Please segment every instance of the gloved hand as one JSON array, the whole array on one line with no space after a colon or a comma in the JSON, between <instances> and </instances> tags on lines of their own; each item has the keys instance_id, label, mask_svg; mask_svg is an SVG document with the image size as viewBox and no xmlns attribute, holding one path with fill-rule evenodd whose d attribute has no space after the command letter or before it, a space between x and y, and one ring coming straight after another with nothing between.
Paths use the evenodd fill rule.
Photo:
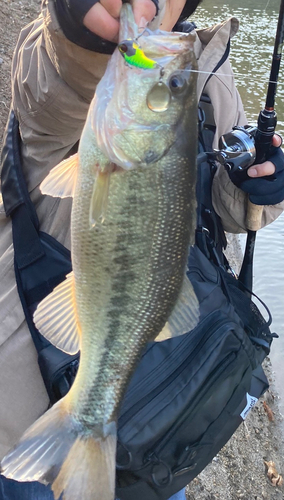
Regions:
<instances>
[{"instance_id":1,"label":"gloved hand","mask_svg":"<svg viewBox=\"0 0 284 500\"><path fill-rule=\"evenodd\" d=\"M251 166L246 172L246 176L233 175L229 174L232 181L238 187L249 194L249 198L252 203L259 205L274 205L283 201L284 199L284 153L280 147L282 143L282 139L279 135L275 134L273 138L273 149L271 155L268 160L261 164Z\"/></svg>"},{"instance_id":2,"label":"gloved hand","mask_svg":"<svg viewBox=\"0 0 284 500\"><path fill-rule=\"evenodd\" d=\"M119 30L119 16L123 0L57 0L54 4L58 21L67 39L76 44L87 49L106 54L112 54L115 49ZM135 19L139 27L143 28L154 18L158 11L158 0L134 0L132 2ZM170 0L175 2L178 0Z\"/></svg>"},{"instance_id":3,"label":"gloved hand","mask_svg":"<svg viewBox=\"0 0 284 500\"><path fill-rule=\"evenodd\" d=\"M83 19L83 23L90 31L107 40L116 42L117 40L119 29L119 16L122 4L122 0L85 0L85 2L73 0L69 3L72 4L72 3L84 6L85 10ZM158 0L133 0L133 12L137 23L139 27L143 28L153 19L157 12L158 4ZM88 5L93 4L88 11Z\"/></svg>"}]
</instances>

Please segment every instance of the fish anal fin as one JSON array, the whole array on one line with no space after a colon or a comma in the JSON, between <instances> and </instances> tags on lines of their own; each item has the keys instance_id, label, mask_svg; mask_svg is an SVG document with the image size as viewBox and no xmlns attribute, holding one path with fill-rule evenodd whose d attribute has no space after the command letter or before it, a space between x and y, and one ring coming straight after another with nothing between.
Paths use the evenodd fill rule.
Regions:
<instances>
[{"instance_id":1,"label":"fish anal fin","mask_svg":"<svg viewBox=\"0 0 284 500\"><path fill-rule=\"evenodd\" d=\"M176 304L167 322L161 332L155 339L155 341L161 341L184 334L190 331L198 324L199 318L199 303L191 283L187 276L185 275L180 293Z\"/></svg>"},{"instance_id":2,"label":"fish anal fin","mask_svg":"<svg viewBox=\"0 0 284 500\"><path fill-rule=\"evenodd\" d=\"M77 178L78 160L78 153L75 154L64 160L54 167L40 185L40 189L42 194L63 198L69 197L73 197L75 189Z\"/></svg>"},{"instance_id":3,"label":"fish anal fin","mask_svg":"<svg viewBox=\"0 0 284 500\"><path fill-rule=\"evenodd\" d=\"M65 280L56 287L53 292L43 299L38 306L34 314L34 321L37 328L44 337L51 343L63 351L70 354L74 354L78 352L80 348L80 331L76 315L76 308L74 296L74 277L73 272L67 275Z\"/></svg>"}]
</instances>

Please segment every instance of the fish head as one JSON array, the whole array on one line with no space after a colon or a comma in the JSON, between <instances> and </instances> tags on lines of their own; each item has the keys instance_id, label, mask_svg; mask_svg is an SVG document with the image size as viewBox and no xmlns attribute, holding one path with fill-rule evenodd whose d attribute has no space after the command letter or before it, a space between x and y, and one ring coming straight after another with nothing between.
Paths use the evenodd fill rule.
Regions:
<instances>
[{"instance_id":1,"label":"fish head","mask_svg":"<svg viewBox=\"0 0 284 500\"><path fill-rule=\"evenodd\" d=\"M197 125L196 100L196 73L197 65L194 52L195 34L154 31L147 29L140 33L134 19L131 4L124 4L121 13L119 43L109 63L105 74L98 86L90 109L91 117L91 124L98 146L109 161L126 170L141 167L147 167L161 159L176 142L180 134L190 132L185 130L194 119Z\"/></svg>"}]
</instances>

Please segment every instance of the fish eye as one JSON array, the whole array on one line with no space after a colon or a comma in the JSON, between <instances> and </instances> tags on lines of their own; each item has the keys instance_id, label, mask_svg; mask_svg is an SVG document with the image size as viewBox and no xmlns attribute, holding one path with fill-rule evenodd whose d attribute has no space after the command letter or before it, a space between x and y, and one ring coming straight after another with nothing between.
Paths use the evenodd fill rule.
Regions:
<instances>
[{"instance_id":1,"label":"fish eye","mask_svg":"<svg viewBox=\"0 0 284 500\"><path fill-rule=\"evenodd\" d=\"M171 76L169 80L169 85L170 89L172 92L177 94L182 92L186 87L187 86L187 82L185 78L180 74L175 74Z\"/></svg>"}]
</instances>

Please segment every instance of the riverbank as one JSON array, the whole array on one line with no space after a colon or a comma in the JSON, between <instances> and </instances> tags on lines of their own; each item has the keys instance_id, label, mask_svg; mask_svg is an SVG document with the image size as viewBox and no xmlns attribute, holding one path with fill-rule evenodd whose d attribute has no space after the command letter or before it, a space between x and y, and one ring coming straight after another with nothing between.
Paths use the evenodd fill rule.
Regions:
<instances>
[{"instance_id":1,"label":"riverbank","mask_svg":"<svg viewBox=\"0 0 284 500\"><path fill-rule=\"evenodd\" d=\"M278 408L279 397L274 387L273 368L268 358L265 363L265 370L271 385L269 390L250 413L245 422L239 428L228 443L206 468L187 488L188 500L284 500L284 486L280 487L274 486L268 477L265 462L273 461L278 472L284 476L284 443L281 428L283 421ZM0 136L1 138L8 113L11 98L10 87L10 69L12 54L20 29L30 21L35 18L40 9L39 1L32 0L18 0L14 1L0 0L0 73L1 77L0 100ZM230 238L229 253L229 259L235 269L237 270L240 250L236 238Z\"/></svg>"}]
</instances>

